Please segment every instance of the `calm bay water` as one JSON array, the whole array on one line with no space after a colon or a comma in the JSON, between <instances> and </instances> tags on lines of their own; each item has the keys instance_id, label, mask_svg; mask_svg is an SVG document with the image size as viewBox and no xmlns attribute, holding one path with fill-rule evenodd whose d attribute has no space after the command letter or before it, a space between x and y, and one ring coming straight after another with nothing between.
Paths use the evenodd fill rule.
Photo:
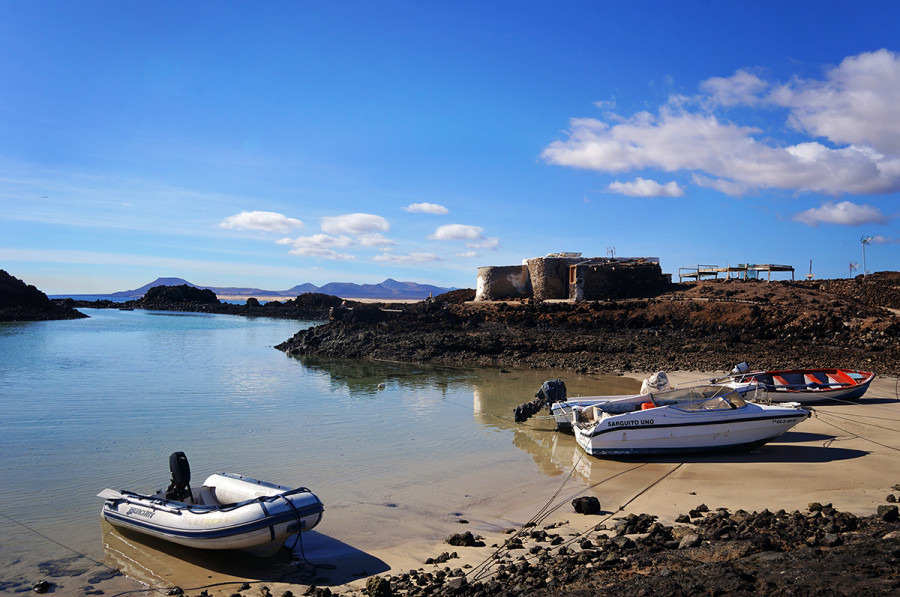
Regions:
<instances>
[{"instance_id":1,"label":"calm bay water","mask_svg":"<svg viewBox=\"0 0 900 597\"><path fill-rule=\"evenodd\" d=\"M284 484L310 487L326 504L325 518L317 530L363 550L406 538L383 531L393 517L421 519L424 534L430 517L451 513L482 497L471 495L488 487L497 492L518 480L563 474L576 449L573 441L555 436L550 421L525 435L512 420L512 407L531 399L548 373L427 367L401 364L288 357L272 347L313 322L181 313L85 309L88 320L0 324L0 562L5 575L36 576L39 563L80 553L99 561L105 558L96 493L107 487L147 492L166 486L169 480L168 455L183 450L188 456L195 486L211 473L225 470ZM570 393L633 391L633 380L610 386L616 380L569 375Z\"/></svg>"}]
</instances>

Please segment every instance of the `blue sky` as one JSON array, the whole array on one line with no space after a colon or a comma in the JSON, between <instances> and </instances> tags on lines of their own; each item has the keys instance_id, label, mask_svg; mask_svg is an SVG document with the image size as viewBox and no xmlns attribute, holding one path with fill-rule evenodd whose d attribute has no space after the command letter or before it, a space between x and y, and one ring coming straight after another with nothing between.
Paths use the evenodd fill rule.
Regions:
<instances>
[{"instance_id":1,"label":"blue sky","mask_svg":"<svg viewBox=\"0 0 900 597\"><path fill-rule=\"evenodd\" d=\"M778 263L824 279L861 274L864 248L869 271L900 269L900 42L900 4L893 2L301 2L166 2L3 0L0 11L0 268L50 294L111 292L135 288L161 276L178 276L200 285L285 289L304 282L379 282L389 277L443 286L474 287L478 266L514 264L549 252L576 251L588 256L655 256L668 274L694 264Z\"/></svg>"}]
</instances>

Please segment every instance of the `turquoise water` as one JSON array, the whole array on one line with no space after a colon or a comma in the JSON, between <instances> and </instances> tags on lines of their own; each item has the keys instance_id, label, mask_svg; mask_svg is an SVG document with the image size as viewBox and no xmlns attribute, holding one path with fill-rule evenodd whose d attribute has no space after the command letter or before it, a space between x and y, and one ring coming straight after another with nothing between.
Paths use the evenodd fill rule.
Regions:
<instances>
[{"instance_id":1,"label":"turquoise water","mask_svg":"<svg viewBox=\"0 0 900 597\"><path fill-rule=\"evenodd\" d=\"M511 480L563 474L565 465L555 463L542 444L555 435L550 422L525 437L512 420L512 407L531 399L547 373L429 367L394 363L290 358L272 347L313 322L184 313L85 309L87 320L0 324L0 569L14 561L23 575L46 559L80 553L102 561L98 492L107 487L147 492L164 487L169 481L168 455L175 450L188 454L194 485L217 471L236 472L286 485L310 487L326 504L326 516L317 530L363 550L378 547L380 541L404 542L403 536L378 535L374 530L397 516L422 520L423 530L435 513L448 515L474 501L473 493L501 491ZM575 452L574 442L563 443L563 462Z\"/></svg>"}]
</instances>

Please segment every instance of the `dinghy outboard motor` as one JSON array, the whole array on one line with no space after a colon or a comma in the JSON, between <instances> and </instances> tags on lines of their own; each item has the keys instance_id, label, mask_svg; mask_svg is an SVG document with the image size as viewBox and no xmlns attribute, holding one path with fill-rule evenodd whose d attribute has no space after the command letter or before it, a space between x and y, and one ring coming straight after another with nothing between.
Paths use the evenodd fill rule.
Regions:
<instances>
[{"instance_id":1,"label":"dinghy outboard motor","mask_svg":"<svg viewBox=\"0 0 900 597\"><path fill-rule=\"evenodd\" d=\"M169 461L172 478L170 486L166 489L166 499L178 501L184 501L191 496L190 481L190 467L186 455L182 452L175 452L170 455Z\"/></svg>"}]
</instances>

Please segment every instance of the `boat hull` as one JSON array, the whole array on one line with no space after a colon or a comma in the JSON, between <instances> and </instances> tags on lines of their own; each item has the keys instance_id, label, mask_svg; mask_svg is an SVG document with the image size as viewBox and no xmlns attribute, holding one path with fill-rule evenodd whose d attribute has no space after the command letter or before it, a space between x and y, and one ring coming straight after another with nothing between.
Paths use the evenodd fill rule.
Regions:
<instances>
[{"instance_id":1,"label":"boat hull","mask_svg":"<svg viewBox=\"0 0 900 597\"><path fill-rule=\"evenodd\" d=\"M324 507L319 498L305 488L294 489L252 480L256 485L254 493L261 494L237 503L211 506L184 503L165 499L157 495L150 496L122 491L119 497L106 500L100 515L113 526L194 548L221 550L240 550L259 555L268 555L277 551L289 536L312 529L322 518ZM220 474L211 476L199 491L216 487L217 481L221 484L247 482L248 478L237 475Z\"/></svg>"}]
</instances>

